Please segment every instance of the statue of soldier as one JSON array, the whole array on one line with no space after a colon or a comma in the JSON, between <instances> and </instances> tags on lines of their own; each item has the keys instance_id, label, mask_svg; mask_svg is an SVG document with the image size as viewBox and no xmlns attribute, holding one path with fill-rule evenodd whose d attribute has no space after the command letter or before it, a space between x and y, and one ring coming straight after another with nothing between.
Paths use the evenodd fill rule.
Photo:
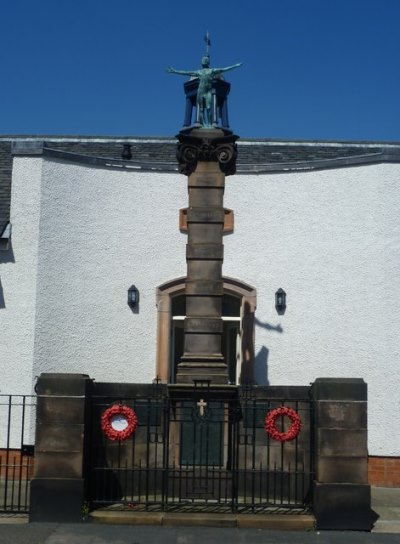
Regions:
<instances>
[{"instance_id":1,"label":"statue of soldier","mask_svg":"<svg viewBox=\"0 0 400 544\"><path fill-rule=\"evenodd\" d=\"M210 58L207 53L202 59L202 69L196 70L177 70L171 67L167 68L167 72L182 75L187 75L199 79L199 84L197 92L197 100L196 100L198 115L198 121L203 126L211 126L217 122L213 117L212 90L212 84L213 80L219 78L222 73L239 67L243 63L239 63L223 68L210 68Z\"/></svg>"}]
</instances>

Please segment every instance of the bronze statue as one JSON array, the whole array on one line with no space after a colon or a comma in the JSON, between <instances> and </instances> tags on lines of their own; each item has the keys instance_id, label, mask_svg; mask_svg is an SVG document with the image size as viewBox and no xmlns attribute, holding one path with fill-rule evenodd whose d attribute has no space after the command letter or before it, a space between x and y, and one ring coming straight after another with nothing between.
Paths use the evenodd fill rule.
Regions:
<instances>
[{"instance_id":1,"label":"bronze statue","mask_svg":"<svg viewBox=\"0 0 400 544\"><path fill-rule=\"evenodd\" d=\"M198 70L177 70L171 67L167 68L167 72L182 75L187 75L199 79L199 84L197 92L197 98L196 102L197 106L197 112L198 122L203 126L210 127L216 124L213 114L212 93L212 84L214 79L220 78L222 73L238 67L243 63L239 63L223 68L210 68L210 59L207 48L207 53L202 59L202 68Z\"/></svg>"}]
</instances>

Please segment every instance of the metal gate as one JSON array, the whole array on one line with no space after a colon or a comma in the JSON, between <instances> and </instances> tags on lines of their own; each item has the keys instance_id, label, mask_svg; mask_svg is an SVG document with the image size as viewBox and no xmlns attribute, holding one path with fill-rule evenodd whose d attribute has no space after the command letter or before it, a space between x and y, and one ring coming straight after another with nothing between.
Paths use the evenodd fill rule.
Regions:
<instances>
[{"instance_id":1,"label":"metal gate","mask_svg":"<svg viewBox=\"0 0 400 544\"><path fill-rule=\"evenodd\" d=\"M311 406L307 388L229 387L222 388L205 386L185 387L156 385L145 391L138 389L135 394L114 396L93 393L93 432L90 450L92 455L89 465L90 501L94 508L105 506L116 508L141 510L184 511L266 512L278 509L306 509L309 502L312 478L311 436L310 432ZM108 440L103 434L100 427L101 414L111 405L120 403L129 406L137 413L139 425L133 437L125 441L115 442ZM297 438L289 442L276 442L265 433L265 416L270 410L283 405L293 408L301 417L302 429ZM281 418L278 424L283 432L291 425L287 418Z\"/></svg>"},{"instance_id":2,"label":"metal gate","mask_svg":"<svg viewBox=\"0 0 400 544\"><path fill-rule=\"evenodd\" d=\"M36 397L24 395L0 395L0 513L27 513L29 509L30 483L33 472L34 438L36 410Z\"/></svg>"}]
</instances>

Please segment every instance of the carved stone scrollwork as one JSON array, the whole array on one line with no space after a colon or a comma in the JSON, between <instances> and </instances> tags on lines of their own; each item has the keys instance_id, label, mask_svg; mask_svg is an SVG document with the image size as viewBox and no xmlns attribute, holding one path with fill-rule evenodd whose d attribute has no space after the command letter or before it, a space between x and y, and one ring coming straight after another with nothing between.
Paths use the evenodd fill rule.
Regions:
<instances>
[{"instance_id":1,"label":"carved stone scrollwork","mask_svg":"<svg viewBox=\"0 0 400 544\"><path fill-rule=\"evenodd\" d=\"M198 161L198 149L195 147L190 145L178 144L177 156L179 163L186 163L190 164Z\"/></svg>"},{"instance_id":2,"label":"carved stone scrollwork","mask_svg":"<svg viewBox=\"0 0 400 544\"><path fill-rule=\"evenodd\" d=\"M219 135L223 131L219 131L215 138L210 131L203 135L200 131L196 131L197 135L180 133L177 137L179 141L176 154L180 169L180 172L187 176L194 172L198 161L205 161L207 162L214 161L218 162L222 172L226 175L233 175L236 170L237 146L235 143L238 137L232 134Z\"/></svg>"},{"instance_id":3,"label":"carved stone scrollwork","mask_svg":"<svg viewBox=\"0 0 400 544\"><path fill-rule=\"evenodd\" d=\"M216 153L219 163L224 164L224 165L230 163L231 161L236 159L237 155L237 148L236 144L230 145L221 145L217 147L216 152Z\"/></svg>"}]
</instances>

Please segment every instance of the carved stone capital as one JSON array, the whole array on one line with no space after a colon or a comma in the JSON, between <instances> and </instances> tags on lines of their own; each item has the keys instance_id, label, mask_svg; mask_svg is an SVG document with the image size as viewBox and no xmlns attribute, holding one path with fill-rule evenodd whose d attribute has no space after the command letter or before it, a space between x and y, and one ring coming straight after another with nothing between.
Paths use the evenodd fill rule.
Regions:
<instances>
[{"instance_id":1,"label":"carved stone capital","mask_svg":"<svg viewBox=\"0 0 400 544\"><path fill-rule=\"evenodd\" d=\"M180 172L188 176L195 171L198 161L204 161L209 162L213 161L218 162L221 170L226 175L233 175L236 171L237 148L236 141L239 137L233 134L225 132L219 129L201 130L203 129L196 129L188 133L181 132L177 136L179 141L176 154L179 164Z\"/></svg>"}]
</instances>

